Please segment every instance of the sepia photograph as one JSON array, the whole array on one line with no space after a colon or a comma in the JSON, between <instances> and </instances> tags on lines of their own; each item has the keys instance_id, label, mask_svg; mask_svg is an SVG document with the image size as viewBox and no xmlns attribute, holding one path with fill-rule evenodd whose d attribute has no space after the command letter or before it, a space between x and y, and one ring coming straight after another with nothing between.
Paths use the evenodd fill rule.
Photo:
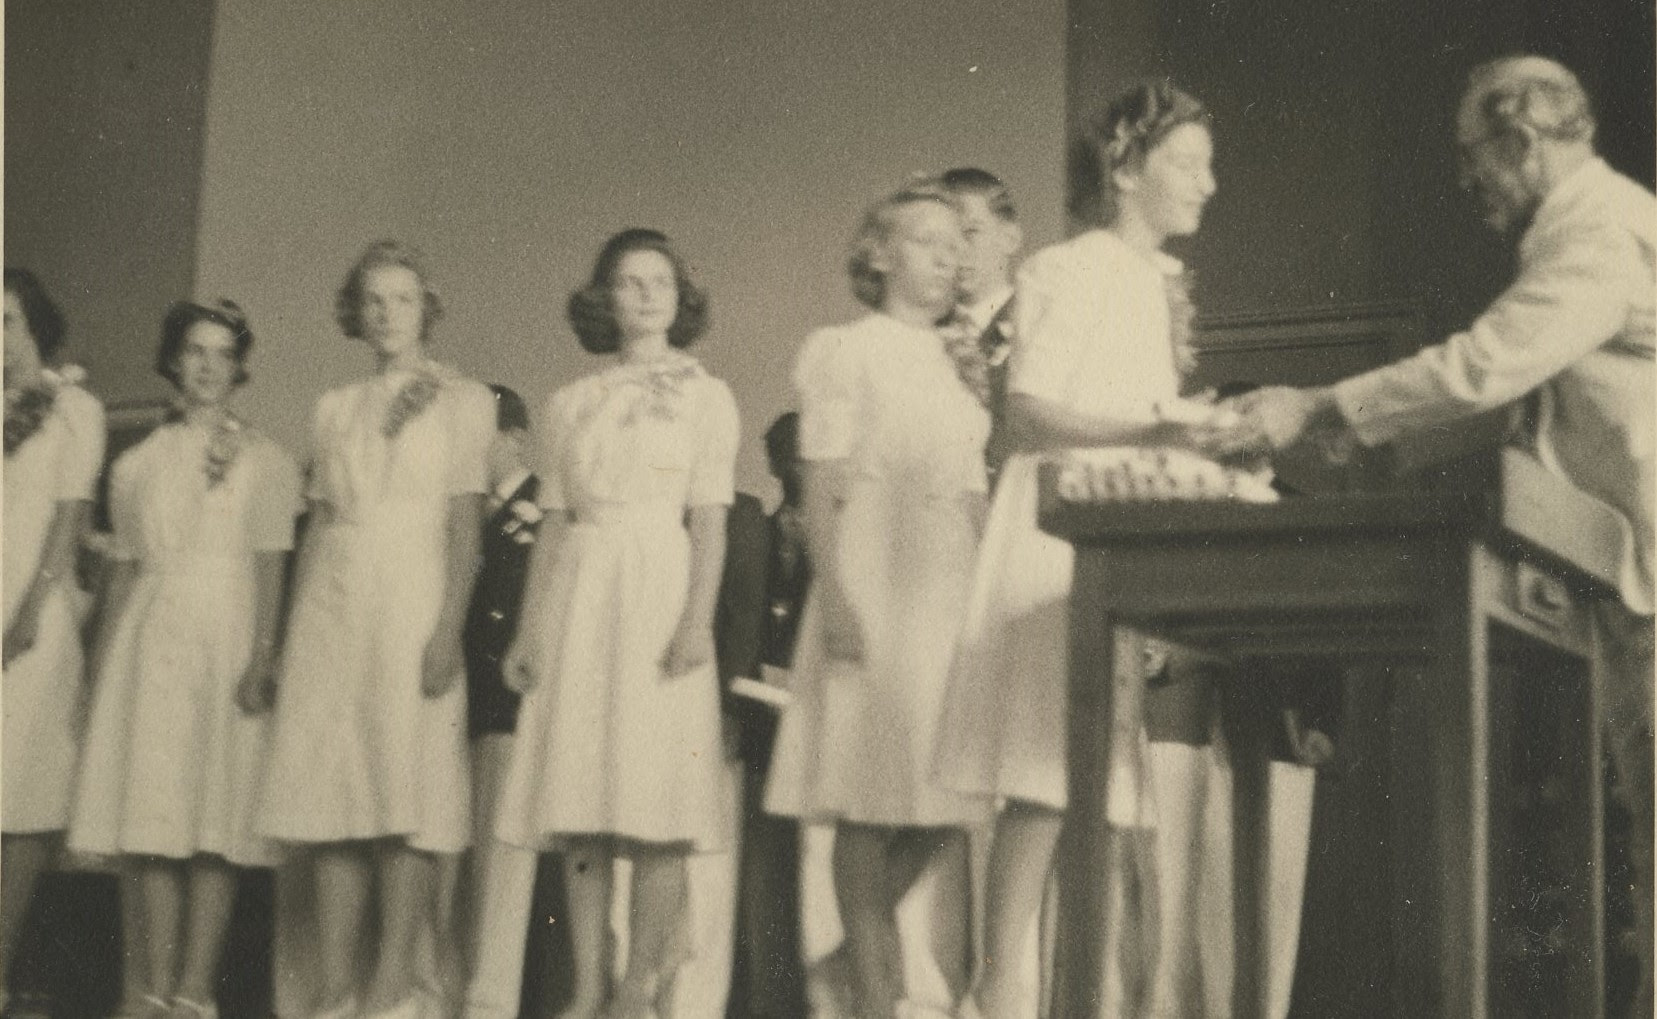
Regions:
<instances>
[{"instance_id":1,"label":"sepia photograph","mask_svg":"<svg viewBox=\"0 0 1657 1019\"><path fill-rule=\"evenodd\" d=\"M0 698L0 1019L1646 1019L1653 1016L1654 571L1657 567L1657 0L399 0L3 0L4 534Z\"/></svg>"}]
</instances>

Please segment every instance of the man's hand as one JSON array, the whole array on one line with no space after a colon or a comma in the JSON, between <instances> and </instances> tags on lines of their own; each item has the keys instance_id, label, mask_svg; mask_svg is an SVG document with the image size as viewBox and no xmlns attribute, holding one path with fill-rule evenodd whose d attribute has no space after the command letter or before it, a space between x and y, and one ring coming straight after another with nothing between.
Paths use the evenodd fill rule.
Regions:
<instances>
[{"instance_id":1,"label":"man's hand","mask_svg":"<svg viewBox=\"0 0 1657 1019\"><path fill-rule=\"evenodd\" d=\"M258 716L270 710L275 703L276 687L277 660L270 648L257 648L237 686L236 696L237 704L245 715Z\"/></svg>"},{"instance_id":2,"label":"man's hand","mask_svg":"<svg viewBox=\"0 0 1657 1019\"><path fill-rule=\"evenodd\" d=\"M3 639L3 663L7 665L32 650L38 638L40 618L44 597L26 595Z\"/></svg>"},{"instance_id":3,"label":"man's hand","mask_svg":"<svg viewBox=\"0 0 1657 1019\"><path fill-rule=\"evenodd\" d=\"M1300 442L1320 410L1320 401L1315 390L1302 390L1289 387L1276 386L1261 388L1238 398L1230 405L1262 435L1274 450L1280 451Z\"/></svg>"},{"instance_id":4,"label":"man's hand","mask_svg":"<svg viewBox=\"0 0 1657 1019\"><path fill-rule=\"evenodd\" d=\"M837 584L831 581L823 584L822 627L821 633L827 658L858 665L863 664L866 654L865 635L856 609Z\"/></svg>"},{"instance_id":5,"label":"man's hand","mask_svg":"<svg viewBox=\"0 0 1657 1019\"><path fill-rule=\"evenodd\" d=\"M1229 406L1250 422L1250 428L1262 436L1272 450L1280 452L1295 446L1309 446L1326 463L1340 465L1350 462L1359 445L1356 435L1342 415L1328 387L1301 389L1277 386L1262 388L1237 398Z\"/></svg>"},{"instance_id":6,"label":"man's hand","mask_svg":"<svg viewBox=\"0 0 1657 1019\"><path fill-rule=\"evenodd\" d=\"M525 696L538 685L542 671L541 647L543 643L538 633L531 629L520 631L509 648L502 665L503 680L508 689Z\"/></svg>"},{"instance_id":7,"label":"man's hand","mask_svg":"<svg viewBox=\"0 0 1657 1019\"><path fill-rule=\"evenodd\" d=\"M459 634L433 634L423 653L421 684L423 695L428 698L440 697L447 693L459 679L464 668L464 661Z\"/></svg>"},{"instance_id":8,"label":"man's hand","mask_svg":"<svg viewBox=\"0 0 1657 1019\"><path fill-rule=\"evenodd\" d=\"M662 669L668 680L687 675L713 663L715 654L715 646L711 628L707 626L694 626L681 623L676 629L663 656Z\"/></svg>"}]
</instances>

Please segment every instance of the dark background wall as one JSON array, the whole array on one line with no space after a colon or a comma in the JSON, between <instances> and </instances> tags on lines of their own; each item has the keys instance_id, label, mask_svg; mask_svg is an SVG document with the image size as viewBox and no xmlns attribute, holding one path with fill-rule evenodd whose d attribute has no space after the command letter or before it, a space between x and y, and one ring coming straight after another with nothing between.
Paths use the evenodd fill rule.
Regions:
<instances>
[{"instance_id":1,"label":"dark background wall","mask_svg":"<svg viewBox=\"0 0 1657 1019\"><path fill-rule=\"evenodd\" d=\"M1654 172L1653 5L1649 0L1600 0L1578 3L1516 0L1070 0L1066 119L1079 124L1136 77L1168 75L1204 100L1215 114L1218 191L1199 235L1178 246L1197 279L1195 298L1206 326L1203 359L1210 380L1325 382L1378 363L1464 325L1512 277L1512 242L1489 235L1455 185L1453 114L1468 69L1487 59L1521 50L1552 56L1575 69L1597 104L1600 149L1613 166L1651 187ZM1294 1015L1312 1017L1388 1015L1392 932L1385 910L1390 862L1385 825L1390 810L1407 808L1409 791L1392 788L1388 677L1375 672L1347 677L1340 760L1320 777ZM1408 454L1418 460L1446 456L1489 430L1472 428ZM1614 994L1626 992L1627 971L1613 959Z\"/></svg>"},{"instance_id":2,"label":"dark background wall","mask_svg":"<svg viewBox=\"0 0 1657 1019\"><path fill-rule=\"evenodd\" d=\"M107 397L154 395L166 388L148 369L164 303L191 291L194 274L213 8L212 0L168 0L139 4L109 4L91 0L10 0L5 4L4 245L6 264L32 267L63 307L70 324L70 356L90 369L93 389Z\"/></svg>"},{"instance_id":3,"label":"dark background wall","mask_svg":"<svg viewBox=\"0 0 1657 1019\"><path fill-rule=\"evenodd\" d=\"M1610 0L1567 4L1528 0L1071 0L1067 73L1068 119L1074 124L1093 114L1118 90L1141 75L1169 75L1209 104L1216 121L1218 193L1200 234L1181 248L1197 276L1199 309L1210 317L1408 301L1427 317L1428 329L1467 318L1508 277L1507 245L1487 235L1455 188L1452 136L1453 109L1468 69L1485 59L1520 50L1556 57L1577 70L1599 109L1601 147L1612 164L1650 186L1653 175L1653 7L1650 0Z\"/></svg>"}]
</instances>

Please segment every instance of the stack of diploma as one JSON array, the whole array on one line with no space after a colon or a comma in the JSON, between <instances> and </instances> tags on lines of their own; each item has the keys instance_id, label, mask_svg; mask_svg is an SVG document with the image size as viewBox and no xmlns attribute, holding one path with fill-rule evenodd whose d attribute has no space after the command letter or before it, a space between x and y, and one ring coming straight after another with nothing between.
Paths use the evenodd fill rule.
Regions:
<instances>
[{"instance_id":1,"label":"stack of diploma","mask_svg":"<svg viewBox=\"0 0 1657 1019\"><path fill-rule=\"evenodd\" d=\"M779 710L787 706L793 698L787 687L787 671L768 665L762 665L762 677L758 679L747 677L737 677L731 682L730 690L732 694L753 700Z\"/></svg>"},{"instance_id":2,"label":"stack of diploma","mask_svg":"<svg viewBox=\"0 0 1657 1019\"><path fill-rule=\"evenodd\" d=\"M1222 465L1185 449L1153 447L1108 447L1091 449L1070 450L1058 455L1057 493L1061 499L1073 503L1225 500L1267 503L1279 501L1268 473L1246 471Z\"/></svg>"},{"instance_id":3,"label":"stack of diploma","mask_svg":"<svg viewBox=\"0 0 1657 1019\"><path fill-rule=\"evenodd\" d=\"M1057 495L1070 503L1228 500L1261 503L1278 502L1269 469L1248 470L1218 463L1186 448L1127 446L1067 450L1058 455ZM1180 400L1158 405L1157 413L1163 420L1227 427L1233 412L1205 404Z\"/></svg>"}]
</instances>

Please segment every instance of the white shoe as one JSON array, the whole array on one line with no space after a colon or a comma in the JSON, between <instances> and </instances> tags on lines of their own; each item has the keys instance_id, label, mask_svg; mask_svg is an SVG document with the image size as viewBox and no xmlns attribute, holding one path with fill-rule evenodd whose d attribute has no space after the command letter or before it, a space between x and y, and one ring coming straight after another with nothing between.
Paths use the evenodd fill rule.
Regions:
<instances>
[{"instance_id":1,"label":"white shoe","mask_svg":"<svg viewBox=\"0 0 1657 1019\"><path fill-rule=\"evenodd\" d=\"M349 996L334 1007L322 1010L314 1014L313 1019L358 1019L359 1015L358 1005L354 996Z\"/></svg>"},{"instance_id":2,"label":"white shoe","mask_svg":"<svg viewBox=\"0 0 1657 1019\"><path fill-rule=\"evenodd\" d=\"M363 1019L426 1019L428 996L416 988L408 994L398 1003L390 1008L374 1013L364 1013Z\"/></svg>"},{"instance_id":3,"label":"white shoe","mask_svg":"<svg viewBox=\"0 0 1657 1019\"><path fill-rule=\"evenodd\" d=\"M219 1019L219 1012L216 1003L204 1003L181 997L175 997L172 1002L171 1009L167 1014L170 1019Z\"/></svg>"},{"instance_id":4,"label":"white shoe","mask_svg":"<svg viewBox=\"0 0 1657 1019\"><path fill-rule=\"evenodd\" d=\"M809 968L806 979L808 1006L811 1015L817 1019L857 1019L856 1003L857 999L856 984L849 955L843 945L823 957Z\"/></svg>"}]
</instances>

